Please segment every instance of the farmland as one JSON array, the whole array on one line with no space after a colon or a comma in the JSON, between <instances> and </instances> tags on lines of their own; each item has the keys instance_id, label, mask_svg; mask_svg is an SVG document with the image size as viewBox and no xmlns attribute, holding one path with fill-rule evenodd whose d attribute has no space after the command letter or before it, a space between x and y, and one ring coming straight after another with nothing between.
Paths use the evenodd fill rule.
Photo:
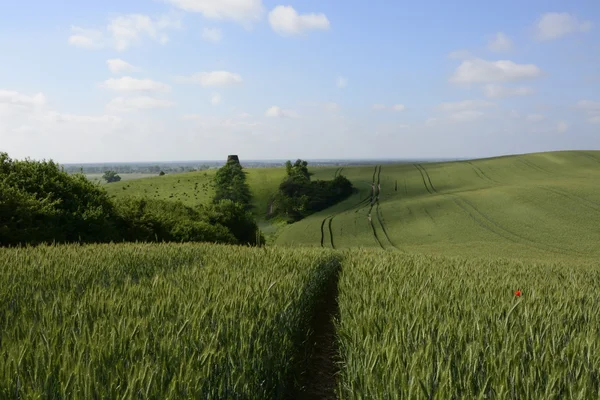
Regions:
<instances>
[{"instance_id":1,"label":"farmland","mask_svg":"<svg viewBox=\"0 0 600 400\"><path fill-rule=\"evenodd\" d=\"M600 294L597 289L600 282L600 151L543 153L456 162L310 168L314 179L328 180L343 173L358 190L353 197L291 225L274 224L265 218L270 199L286 173L283 168L247 169L247 180L253 194L254 216L275 241L264 249L204 244L145 244L69 245L0 249L0 336L0 398L317 398L330 399L563 398L583 399L600 398ZM126 181L105 185L111 196L135 196L179 201L190 206L211 201L213 170Z\"/></svg>"},{"instance_id":2,"label":"farmland","mask_svg":"<svg viewBox=\"0 0 600 400\"><path fill-rule=\"evenodd\" d=\"M345 167L343 172L361 192L344 202L286 228L279 236L276 244L320 246L332 248L373 247L399 252L455 256L549 260L597 259L600 255L598 222L600 218L600 152L556 152L447 163L386 165L376 169L372 167ZM376 193L372 209L370 204L371 185L374 180ZM333 176L335 170L329 169L318 173ZM377 182L381 184L381 193L377 192Z\"/></svg>"},{"instance_id":3,"label":"farmland","mask_svg":"<svg viewBox=\"0 0 600 400\"><path fill-rule=\"evenodd\" d=\"M0 290L1 309L0 398L35 398L39 397L76 399L105 398L285 398L300 390L310 348L306 340L316 305L339 266L336 256L325 251L248 249L206 245L100 245L85 246L38 247L34 249L0 249L0 280L5 283Z\"/></svg>"},{"instance_id":4,"label":"farmland","mask_svg":"<svg viewBox=\"0 0 600 400\"><path fill-rule=\"evenodd\" d=\"M409 399L424 398L499 398L504 399L533 398L556 399L560 398L591 399L600 396L600 340L597 329L600 323L600 294L596 289L600 281L600 271L596 266L576 266L406 255L372 250L347 250L339 285L339 317L337 329L340 356L343 363L338 383L338 395L342 399L401 398ZM519 288L521 292L519 298L513 293Z\"/></svg>"}]
</instances>

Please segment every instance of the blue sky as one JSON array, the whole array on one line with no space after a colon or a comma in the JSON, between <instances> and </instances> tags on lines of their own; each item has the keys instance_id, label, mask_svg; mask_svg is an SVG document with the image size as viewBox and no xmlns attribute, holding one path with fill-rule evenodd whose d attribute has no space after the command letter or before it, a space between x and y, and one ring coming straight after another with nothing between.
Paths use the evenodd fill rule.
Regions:
<instances>
[{"instance_id":1,"label":"blue sky","mask_svg":"<svg viewBox=\"0 0 600 400\"><path fill-rule=\"evenodd\" d=\"M380 0L364 1L174 0L108 0L95 2L22 0L0 4L0 149L15 158L51 158L63 163L78 162L221 159L234 152L247 159L316 158L369 158L476 157L565 149L600 149L600 4L596 1L427 1L413 2Z\"/></svg>"}]
</instances>

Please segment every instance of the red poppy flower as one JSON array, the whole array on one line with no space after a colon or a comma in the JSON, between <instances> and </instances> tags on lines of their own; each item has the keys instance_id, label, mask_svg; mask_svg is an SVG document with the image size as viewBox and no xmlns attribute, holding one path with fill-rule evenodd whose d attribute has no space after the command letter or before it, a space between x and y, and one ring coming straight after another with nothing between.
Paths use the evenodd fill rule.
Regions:
<instances>
[{"instance_id":1,"label":"red poppy flower","mask_svg":"<svg viewBox=\"0 0 600 400\"><path fill-rule=\"evenodd\" d=\"M519 297L521 296L521 292L522 291L518 290L514 292L515 296Z\"/></svg>"}]
</instances>

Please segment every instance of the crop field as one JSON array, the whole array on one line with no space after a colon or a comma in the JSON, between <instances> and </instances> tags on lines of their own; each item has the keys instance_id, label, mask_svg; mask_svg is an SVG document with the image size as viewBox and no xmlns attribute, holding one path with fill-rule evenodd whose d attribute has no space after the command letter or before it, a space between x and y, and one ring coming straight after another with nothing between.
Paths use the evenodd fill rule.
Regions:
<instances>
[{"instance_id":1,"label":"crop field","mask_svg":"<svg viewBox=\"0 0 600 400\"><path fill-rule=\"evenodd\" d=\"M361 191L345 202L285 228L275 242L280 245L297 245L320 246L332 248L375 247L398 252L456 256L548 260L597 259L600 255L600 167L600 152L553 152L459 162L386 165L377 167L345 167L342 172ZM330 178L335 174L330 169Z\"/></svg>"},{"instance_id":2,"label":"crop field","mask_svg":"<svg viewBox=\"0 0 600 400\"><path fill-rule=\"evenodd\" d=\"M341 365L338 386L339 399L439 398L560 399L591 399L600 397L600 307L600 292L596 289L600 283L600 271L596 266L581 266L558 264L540 264L419 256L364 249L347 251L339 283L339 317L337 328Z\"/></svg>"},{"instance_id":3,"label":"crop field","mask_svg":"<svg viewBox=\"0 0 600 400\"><path fill-rule=\"evenodd\" d=\"M600 227L600 151L542 153L458 162L311 168L313 179L331 179L341 173L352 181L358 192L335 206L290 225L278 226L265 219L271 197L286 173L283 168L246 170L259 225L276 239L274 247L250 248L204 244L121 244L0 249L0 398L126 398L171 399L181 398L332 399L600 399ZM106 185L112 196L145 196L179 200L190 206L210 201L213 170L141 179Z\"/></svg>"},{"instance_id":4,"label":"crop field","mask_svg":"<svg viewBox=\"0 0 600 400\"><path fill-rule=\"evenodd\" d=\"M311 319L327 285L337 273L339 262L333 253L325 251L280 249L274 250L241 248L211 245L131 245L63 246L0 250L0 393L0 398L61 398L65 399L126 398L164 399L189 398L217 399L230 398L286 398L298 392L311 350L308 341Z\"/></svg>"}]
</instances>

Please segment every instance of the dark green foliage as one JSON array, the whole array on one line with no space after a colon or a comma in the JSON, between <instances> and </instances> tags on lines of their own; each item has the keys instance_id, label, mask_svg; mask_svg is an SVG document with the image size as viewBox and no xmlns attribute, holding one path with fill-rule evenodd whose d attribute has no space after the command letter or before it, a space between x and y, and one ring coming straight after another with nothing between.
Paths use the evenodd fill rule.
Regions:
<instances>
[{"instance_id":1,"label":"dark green foliage","mask_svg":"<svg viewBox=\"0 0 600 400\"><path fill-rule=\"evenodd\" d=\"M247 211L244 205L228 200L223 200L206 206L200 206L199 211L206 216L207 220L210 224L225 226L235 237L240 244L249 245L259 245L264 242L264 237L260 231L251 213Z\"/></svg>"},{"instance_id":2,"label":"dark green foliage","mask_svg":"<svg viewBox=\"0 0 600 400\"><path fill-rule=\"evenodd\" d=\"M103 179L108 183L118 182L122 179L121 178L115 171L106 171L103 176Z\"/></svg>"},{"instance_id":3,"label":"dark green foliage","mask_svg":"<svg viewBox=\"0 0 600 400\"><path fill-rule=\"evenodd\" d=\"M191 242L209 242L237 244L237 240L228 228L218 222L209 222L208 216L186 206L180 202L142 198L124 198L117 201L115 205L118 214L119 228L124 240L128 241L159 242Z\"/></svg>"},{"instance_id":4,"label":"dark green foliage","mask_svg":"<svg viewBox=\"0 0 600 400\"><path fill-rule=\"evenodd\" d=\"M159 176L164 176L165 174L165 172L164 171L160 171Z\"/></svg>"},{"instance_id":5,"label":"dark green foliage","mask_svg":"<svg viewBox=\"0 0 600 400\"><path fill-rule=\"evenodd\" d=\"M240 164L236 161L230 160L227 164L218 170L215 176L213 183L215 187L215 195L213 201L217 203L222 200L230 200L236 203L242 204L246 209L250 209L251 195L250 189L246 181L246 176Z\"/></svg>"},{"instance_id":6,"label":"dark green foliage","mask_svg":"<svg viewBox=\"0 0 600 400\"><path fill-rule=\"evenodd\" d=\"M324 209L333 205L349 196L353 193L353 188L351 183L348 179L341 175L330 181L310 181L310 174L308 170L306 161L298 160L292 165L289 160L286 164L286 169L288 175L280 185L279 190L274 199L275 214L284 215L289 219L289 222L295 222L313 213Z\"/></svg>"},{"instance_id":7,"label":"dark green foliage","mask_svg":"<svg viewBox=\"0 0 600 400\"><path fill-rule=\"evenodd\" d=\"M137 241L147 242L164 241L189 242L211 242L235 244L254 244L265 239L260 235L256 224L244 205L227 201L219 201L207 208L195 210L179 202L136 198L127 198L112 202L104 188L87 180L82 174L70 175L59 168L58 164L51 161L13 161L4 153L0 153L0 246L26 244L84 242Z\"/></svg>"},{"instance_id":8,"label":"dark green foliage","mask_svg":"<svg viewBox=\"0 0 600 400\"><path fill-rule=\"evenodd\" d=\"M105 191L88 180L82 175L70 175L59 169L58 165L51 161L38 162L29 160L19 161L10 159L6 153L0 153L0 245L12 245L21 243L68 242L109 241L119 237L114 225L114 211L109 198Z\"/></svg>"}]
</instances>

